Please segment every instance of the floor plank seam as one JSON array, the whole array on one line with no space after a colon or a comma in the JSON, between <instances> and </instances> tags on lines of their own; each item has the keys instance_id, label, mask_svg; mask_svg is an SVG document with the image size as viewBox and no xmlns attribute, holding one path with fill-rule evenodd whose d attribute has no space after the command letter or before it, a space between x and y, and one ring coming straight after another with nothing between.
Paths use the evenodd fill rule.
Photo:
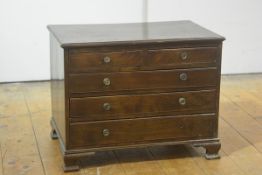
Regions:
<instances>
[{"instance_id":1,"label":"floor plank seam","mask_svg":"<svg viewBox=\"0 0 262 175\"><path fill-rule=\"evenodd\" d=\"M260 153L262 153L261 151L257 149L255 145L251 142L250 143L249 139L242 135L232 124L225 120L227 119L223 118L223 116L221 116L221 119L228 124L231 128L235 130L239 135L240 136L251 145L254 149Z\"/></svg>"},{"instance_id":2,"label":"floor plank seam","mask_svg":"<svg viewBox=\"0 0 262 175\"><path fill-rule=\"evenodd\" d=\"M2 169L1 167L2 175L4 175L4 156L2 150L2 143L0 143L0 153L1 159L1 163Z\"/></svg>"},{"instance_id":3,"label":"floor plank seam","mask_svg":"<svg viewBox=\"0 0 262 175\"><path fill-rule=\"evenodd\" d=\"M258 102L262 103L262 100L256 96L257 95L253 92L249 91L242 87L239 87L243 90L246 91L255 98ZM262 128L262 123L259 122L255 116L247 111L246 111L249 115L257 121ZM244 107L243 110L245 110Z\"/></svg>"},{"instance_id":4,"label":"floor plank seam","mask_svg":"<svg viewBox=\"0 0 262 175\"><path fill-rule=\"evenodd\" d=\"M146 148L145 148L148 155L149 155L150 159L156 161L156 163L161 170L163 171L164 175L167 175L165 171L159 162L159 160L157 160L157 159L152 152L147 146Z\"/></svg>"},{"instance_id":5,"label":"floor plank seam","mask_svg":"<svg viewBox=\"0 0 262 175\"><path fill-rule=\"evenodd\" d=\"M229 154L225 151L224 150L222 146L224 145L221 145L221 152L223 152L226 156L227 158L231 160L234 164L236 166L246 175L250 175L243 169L242 170L242 166L239 166L236 161L233 161L235 160L231 158L230 154ZM221 157L222 159L222 156Z\"/></svg>"},{"instance_id":6,"label":"floor plank seam","mask_svg":"<svg viewBox=\"0 0 262 175\"><path fill-rule=\"evenodd\" d=\"M224 126L228 125L228 130L223 132L224 148L222 141L221 154L221 160L205 160L202 156L203 151L194 148L186 147L187 151L178 151L178 156L171 152L164 158L161 151L150 147L146 147L147 156L143 150L142 154L138 154L132 157L132 151L128 152L124 155L117 151L112 151L112 155L111 159L115 158L117 167L112 163L103 163L95 165L95 169L89 171L89 167L84 168L79 172L68 173L71 174L98 174L103 173L110 174L106 166L114 168L112 172L117 172L116 174L126 175L141 174L157 174L161 175L180 174L186 174L188 173L206 175L231 175L235 174L248 175L260 175L261 171L259 164L262 158L262 149L260 149L260 133L262 125L258 117L261 115L260 107L262 100L259 95L254 99L256 93L260 93L260 89L254 89L258 91L249 91L248 87L252 88L253 83L247 86L242 86L237 82L228 83L232 78L223 76L225 83L225 93L220 92L226 103L222 102L224 111L220 118ZM7 118L25 116L30 134L29 138L33 145L32 150L37 153L35 157L39 166L28 173L33 172L46 175L50 174L64 174L61 168L51 170L54 164L50 165L45 162L45 157L51 158L52 154L46 154L41 143L45 140L38 134L41 132L46 132L46 127L42 128L40 123L35 120L41 112L49 111L48 107L34 106L43 102L41 98L35 100L33 96L38 96L34 89L30 84L26 85L20 84L25 87L16 90L22 92L21 101L26 112L17 112L17 115L3 115L11 112L5 112L0 118ZM0 175L6 175L10 172L16 172L10 174L23 174L23 163L16 169L9 164L9 155L16 152L10 151L6 144L5 139L0 139ZM229 94L235 89L226 90L231 87L235 83L237 92L233 93L235 96ZM249 103L246 103L241 100L247 100L251 102L253 106L248 106ZM21 155L15 155L18 159L25 160ZM10 106L15 109L20 103ZM240 117L233 117L237 112ZM174 154L168 161L169 155ZM134 157L137 162L132 162ZM228 135L228 131L234 133ZM15 140L11 136L9 140ZM143 159L149 156L149 160ZM232 136L237 138L231 140ZM13 99L16 100L16 96L14 95ZM104 172L103 165L106 167ZM131 158L128 156L131 152ZM150 163L150 160L155 161ZM44 117L47 115L40 115ZM232 146L229 144L236 144ZM142 167L146 170L140 169ZM252 127L254 125L254 131ZM86 169L88 171L82 171ZM32 93L30 88L32 88ZM49 151L49 146L47 151Z\"/></svg>"},{"instance_id":7,"label":"floor plank seam","mask_svg":"<svg viewBox=\"0 0 262 175\"><path fill-rule=\"evenodd\" d=\"M32 116L31 112L30 111L29 106L26 99L24 92L23 93L24 99L29 115L29 117L30 121L34 136L37 150L39 156L43 171L44 175L46 175L46 173L44 165L42 158L42 157L39 147L38 141L36 135L35 129L33 125Z\"/></svg>"},{"instance_id":8,"label":"floor plank seam","mask_svg":"<svg viewBox=\"0 0 262 175\"><path fill-rule=\"evenodd\" d=\"M260 128L261 127L262 129L262 126L260 122L251 114L243 108L229 97L227 96L223 93L220 94L222 94L224 98L226 98L239 108L243 111L249 116L257 122Z\"/></svg>"},{"instance_id":9,"label":"floor plank seam","mask_svg":"<svg viewBox=\"0 0 262 175\"><path fill-rule=\"evenodd\" d=\"M223 94L223 97L226 98L239 108L241 110L245 113L258 124L258 126L262 128L262 125L254 118L253 118L251 114L250 114L235 102L233 101L228 97ZM262 154L262 152L258 149L257 148L253 143L249 141L249 139L244 136L232 125L227 121L226 121L225 117L224 119L222 115L222 119L227 123L236 131L237 131L238 134L242 137L250 144L260 153Z\"/></svg>"},{"instance_id":10,"label":"floor plank seam","mask_svg":"<svg viewBox=\"0 0 262 175\"><path fill-rule=\"evenodd\" d=\"M32 115L42 113L40 112L52 111L49 109L40 109L42 110L35 111L31 113Z\"/></svg>"},{"instance_id":11,"label":"floor plank seam","mask_svg":"<svg viewBox=\"0 0 262 175\"><path fill-rule=\"evenodd\" d=\"M202 174L209 175L211 174L206 174L208 173L204 170L205 169L200 166L199 165L197 162L197 160L195 158L194 154L191 152L193 151L197 154L196 155L200 157L201 158L203 158L203 154L202 156L194 147L190 146L192 149L190 152L189 150L189 154L193 160L192 161L198 168L199 166L199 169L204 173ZM190 149L188 144L186 147L188 149Z\"/></svg>"},{"instance_id":12,"label":"floor plank seam","mask_svg":"<svg viewBox=\"0 0 262 175\"><path fill-rule=\"evenodd\" d=\"M0 119L5 118L15 117L19 117L27 115L29 115L29 113L25 113L25 114L14 115L10 115L0 116Z\"/></svg>"},{"instance_id":13,"label":"floor plank seam","mask_svg":"<svg viewBox=\"0 0 262 175\"><path fill-rule=\"evenodd\" d=\"M118 156L117 155L116 150L112 150L113 154L115 157L120 166L123 171L125 175L127 175L127 173L120 160Z\"/></svg>"}]
</instances>

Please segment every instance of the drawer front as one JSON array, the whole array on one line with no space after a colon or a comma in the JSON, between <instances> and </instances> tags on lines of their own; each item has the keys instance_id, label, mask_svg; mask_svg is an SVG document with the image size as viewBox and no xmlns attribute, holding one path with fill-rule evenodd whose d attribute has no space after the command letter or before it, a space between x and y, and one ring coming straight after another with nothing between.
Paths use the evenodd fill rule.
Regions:
<instances>
[{"instance_id":1,"label":"drawer front","mask_svg":"<svg viewBox=\"0 0 262 175\"><path fill-rule=\"evenodd\" d=\"M203 113L208 113L215 112L216 108L216 90L206 90L202 91L182 92L166 93L154 94L132 95L105 96L97 97L70 98L70 114L71 118L80 118L91 121L96 120L118 119L121 118L129 118L146 117L153 116L182 114Z\"/></svg>"},{"instance_id":2,"label":"drawer front","mask_svg":"<svg viewBox=\"0 0 262 175\"><path fill-rule=\"evenodd\" d=\"M69 56L69 65L70 63L69 70L71 72L90 72L105 71L109 71L132 70L132 67L138 67L142 65L143 65L144 52L142 51L127 51L125 52L112 52L104 53L100 52L96 53L88 52L78 52L70 53Z\"/></svg>"},{"instance_id":3,"label":"drawer front","mask_svg":"<svg viewBox=\"0 0 262 175\"><path fill-rule=\"evenodd\" d=\"M69 138L70 142L70 146L75 147L83 147L87 148L90 147L94 148L95 147L116 146L127 145L139 143L147 143L157 141L169 141L178 140L180 141L192 139L196 139L213 138L213 129L215 126L214 124L216 119L215 115L193 115L191 116L187 116L167 117L135 119L118 120L108 121L95 122L77 123L70 124L70 134Z\"/></svg>"},{"instance_id":4,"label":"drawer front","mask_svg":"<svg viewBox=\"0 0 262 175\"><path fill-rule=\"evenodd\" d=\"M92 74L88 73L82 74L69 74L69 91L72 93L78 93L101 92L123 91L146 90L150 90L172 88L176 89L179 88L196 87L200 87L215 86L218 79L218 74L216 68L205 68L201 69L187 69L152 71L126 72L114 73L102 73Z\"/></svg>"},{"instance_id":5,"label":"drawer front","mask_svg":"<svg viewBox=\"0 0 262 175\"><path fill-rule=\"evenodd\" d=\"M195 67L208 66L212 66L216 64L218 55L218 49L215 47L202 47L198 48L193 48L173 49L152 50L148 50L148 59L146 65L149 66L159 65L160 64L164 66L177 68L184 67Z\"/></svg>"},{"instance_id":6,"label":"drawer front","mask_svg":"<svg viewBox=\"0 0 262 175\"><path fill-rule=\"evenodd\" d=\"M196 67L207 66L215 66L216 62L218 51L217 47L202 47L198 48L191 48L169 49L152 50L142 51L131 51L113 52L109 52L105 53L101 52L93 53L95 52L73 52L69 54L69 69L71 73L84 72L111 71L119 71L142 70L148 70L170 68Z\"/></svg>"}]
</instances>

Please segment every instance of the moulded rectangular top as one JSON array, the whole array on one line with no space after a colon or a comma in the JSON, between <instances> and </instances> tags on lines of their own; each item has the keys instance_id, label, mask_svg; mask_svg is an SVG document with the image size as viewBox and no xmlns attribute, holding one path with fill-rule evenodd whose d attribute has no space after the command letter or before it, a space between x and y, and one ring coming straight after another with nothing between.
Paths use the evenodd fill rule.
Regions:
<instances>
[{"instance_id":1,"label":"moulded rectangular top","mask_svg":"<svg viewBox=\"0 0 262 175\"><path fill-rule=\"evenodd\" d=\"M170 21L168 22L161 22L139 23L106 24L92 24L84 25L86 24L76 25L48 25L49 30L56 38L62 47L74 47L108 45L116 45L127 44L129 45L143 43L150 43L173 42L196 41L223 41L225 38L211 31L206 29L195 23L191 21Z\"/></svg>"}]
</instances>

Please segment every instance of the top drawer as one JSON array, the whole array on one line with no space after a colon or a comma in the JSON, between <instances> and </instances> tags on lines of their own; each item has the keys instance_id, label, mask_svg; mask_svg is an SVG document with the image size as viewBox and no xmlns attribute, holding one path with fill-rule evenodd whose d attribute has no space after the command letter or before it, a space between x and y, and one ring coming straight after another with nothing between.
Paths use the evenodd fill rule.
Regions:
<instances>
[{"instance_id":1,"label":"top drawer","mask_svg":"<svg viewBox=\"0 0 262 175\"><path fill-rule=\"evenodd\" d=\"M201 47L197 48L186 48L172 49L150 50L145 51L141 50L132 51L110 52L70 52L69 57L69 71L73 73L87 72L104 71L106 72L111 71L119 71L142 70L167 69L174 68L200 67L215 66L218 53L217 47Z\"/></svg>"}]
</instances>

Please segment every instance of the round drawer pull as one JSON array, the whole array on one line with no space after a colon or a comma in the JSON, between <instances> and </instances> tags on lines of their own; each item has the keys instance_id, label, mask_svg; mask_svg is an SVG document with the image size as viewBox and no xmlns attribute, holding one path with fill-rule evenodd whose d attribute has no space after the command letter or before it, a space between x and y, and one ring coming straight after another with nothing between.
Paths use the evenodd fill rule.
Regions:
<instances>
[{"instance_id":1,"label":"round drawer pull","mask_svg":"<svg viewBox=\"0 0 262 175\"><path fill-rule=\"evenodd\" d=\"M109 86L110 84L111 83L109 78L105 78L103 79L103 83L105 86Z\"/></svg>"},{"instance_id":2,"label":"round drawer pull","mask_svg":"<svg viewBox=\"0 0 262 175\"><path fill-rule=\"evenodd\" d=\"M102 133L104 134L102 135L106 137L110 135L110 133L109 129L103 129Z\"/></svg>"},{"instance_id":3,"label":"round drawer pull","mask_svg":"<svg viewBox=\"0 0 262 175\"><path fill-rule=\"evenodd\" d=\"M184 126L181 122L179 125L180 130L181 129L185 128L184 127Z\"/></svg>"},{"instance_id":4,"label":"round drawer pull","mask_svg":"<svg viewBox=\"0 0 262 175\"><path fill-rule=\"evenodd\" d=\"M104 103L103 106L104 110L109 111L111 109L111 105L108 103Z\"/></svg>"},{"instance_id":5,"label":"round drawer pull","mask_svg":"<svg viewBox=\"0 0 262 175\"><path fill-rule=\"evenodd\" d=\"M187 52L182 52L180 55L180 56L182 60L186 60L188 57L188 56Z\"/></svg>"},{"instance_id":6,"label":"round drawer pull","mask_svg":"<svg viewBox=\"0 0 262 175\"><path fill-rule=\"evenodd\" d=\"M178 99L180 105L183 105L183 107L186 103L186 99L182 97L180 99L179 97L179 101Z\"/></svg>"},{"instance_id":7,"label":"round drawer pull","mask_svg":"<svg viewBox=\"0 0 262 175\"><path fill-rule=\"evenodd\" d=\"M179 76L180 80L184 80L183 81L187 80L187 78L188 78L186 73L181 73Z\"/></svg>"},{"instance_id":8,"label":"round drawer pull","mask_svg":"<svg viewBox=\"0 0 262 175\"><path fill-rule=\"evenodd\" d=\"M111 62L111 58L107 56L103 58L104 63L110 63Z\"/></svg>"}]
</instances>

